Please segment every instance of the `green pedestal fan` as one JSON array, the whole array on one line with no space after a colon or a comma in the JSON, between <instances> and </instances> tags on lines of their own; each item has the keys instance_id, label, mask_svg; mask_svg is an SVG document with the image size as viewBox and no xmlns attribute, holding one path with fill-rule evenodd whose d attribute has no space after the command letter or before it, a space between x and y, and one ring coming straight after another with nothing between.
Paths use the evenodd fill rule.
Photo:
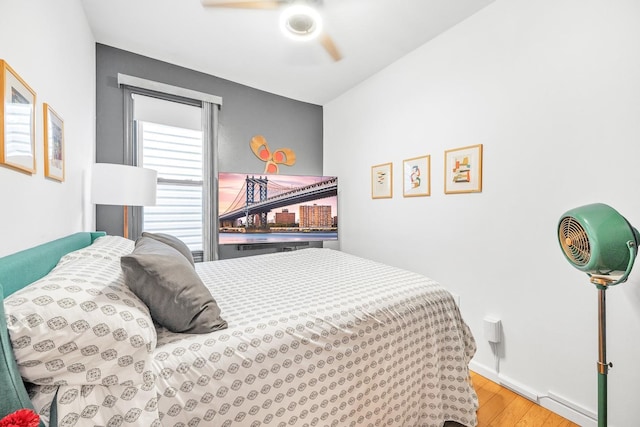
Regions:
<instances>
[{"instance_id":1,"label":"green pedestal fan","mask_svg":"<svg viewBox=\"0 0 640 427\"><path fill-rule=\"evenodd\" d=\"M610 287L626 281L632 269L637 253L640 235L636 229L630 225L628 221L615 210L607 205L598 203L583 206L570 210L561 216L558 226L558 236L560 245L567 260L576 268L586 273L598 291L598 333L599 359L597 364L598 378L598 427L607 427L607 373L612 364L606 362L606 308L605 291Z\"/></svg>"}]
</instances>

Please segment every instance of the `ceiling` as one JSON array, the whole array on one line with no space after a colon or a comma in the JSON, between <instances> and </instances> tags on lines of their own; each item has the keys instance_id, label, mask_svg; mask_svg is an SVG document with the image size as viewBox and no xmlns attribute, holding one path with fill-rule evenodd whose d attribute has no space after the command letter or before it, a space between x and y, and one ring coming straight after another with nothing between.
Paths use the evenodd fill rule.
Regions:
<instances>
[{"instance_id":1,"label":"ceiling","mask_svg":"<svg viewBox=\"0 0 640 427\"><path fill-rule=\"evenodd\" d=\"M324 0L319 9L324 19L324 30L333 39L344 59L335 62L317 40L301 42L286 38L279 30L279 10L258 10L202 7L201 0L81 0L90 26L97 42L185 67L286 97L319 105L324 105L364 80L478 11L495 0Z\"/></svg>"}]
</instances>

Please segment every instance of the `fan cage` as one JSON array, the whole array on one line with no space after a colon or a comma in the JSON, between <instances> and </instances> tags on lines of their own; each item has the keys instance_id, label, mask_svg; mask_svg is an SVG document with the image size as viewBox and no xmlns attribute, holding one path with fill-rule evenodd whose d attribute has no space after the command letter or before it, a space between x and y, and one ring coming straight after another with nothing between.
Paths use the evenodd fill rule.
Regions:
<instances>
[{"instance_id":1,"label":"fan cage","mask_svg":"<svg viewBox=\"0 0 640 427\"><path fill-rule=\"evenodd\" d=\"M561 220L559 228L559 240L565 254L569 260L578 266L585 266L589 261L591 257L591 248L587 233L579 222L574 217L566 217Z\"/></svg>"}]
</instances>

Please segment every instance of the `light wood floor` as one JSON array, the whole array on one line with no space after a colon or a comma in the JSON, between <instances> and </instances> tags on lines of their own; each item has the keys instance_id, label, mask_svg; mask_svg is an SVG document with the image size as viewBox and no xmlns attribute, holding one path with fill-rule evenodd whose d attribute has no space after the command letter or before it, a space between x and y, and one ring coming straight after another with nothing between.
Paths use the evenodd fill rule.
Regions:
<instances>
[{"instance_id":1,"label":"light wood floor","mask_svg":"<svg viewBox=\"0 0 640 427\"><path fill-rule=\"evenodd\" d=\"M473 384L479 399L478 422L478 427L580 427L574 423L499 385L472 371L471 376ZM455 423L446 423L446 427L454 427Z\"/></svg>"}]
</instances>

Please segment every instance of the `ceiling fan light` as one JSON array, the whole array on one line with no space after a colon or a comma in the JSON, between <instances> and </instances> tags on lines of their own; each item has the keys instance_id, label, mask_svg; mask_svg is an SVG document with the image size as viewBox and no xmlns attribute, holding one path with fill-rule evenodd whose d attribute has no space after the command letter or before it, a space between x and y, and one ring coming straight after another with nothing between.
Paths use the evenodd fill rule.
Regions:
<instances>
[{"instance_id":1,"label":"ceiling fan light","mask_svg":"<svg viewBox=\"0 0 640 427\"><path fill-rule=\"evenodd\" d=\"M309 40L317 37L322 30L322 20L320 14L313 8L309 6L297 4L286 8L282 13L280 19L280 26L283 33L289 37L298 40Z\"/></svg>"}]
</instances>

